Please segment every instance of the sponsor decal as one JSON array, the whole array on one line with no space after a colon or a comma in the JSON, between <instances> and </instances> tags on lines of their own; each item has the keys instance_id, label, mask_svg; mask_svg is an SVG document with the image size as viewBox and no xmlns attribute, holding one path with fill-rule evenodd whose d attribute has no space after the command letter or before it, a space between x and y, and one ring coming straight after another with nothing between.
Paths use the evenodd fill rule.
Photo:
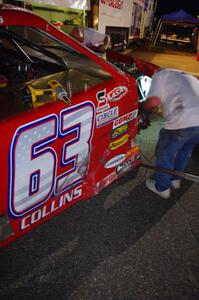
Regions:
<instances>
[{"instance_id":1,"label":"sponsor decal","mask_svg":"<svg viewBox=\"0 0 199 300\"><path fill-rule=\"evenodd\" d=\"M119 174L117 175L124 173L128 171L132 168L132 163L134 159L132 158L127 160L126 160L116 167L116 174Z\"/></svg>"},{"instance_id":2,"label":"sponsor decal","mask_svg":"<svg viewBox=\"0 0 199 300\"><path fill-rule=\"evenodd\" d=\"M126 124L124 124L112 130L111 137L111 139L114 139L120 136L126 132L128 131L128 123Z\"/></svg>"},{"instance_id":3,"label":"sponsor decal","mask_svg":"<svg viewBox=\"0 0 199 300\"><path fill-rule=\"evenodd\" d=\"M114 141L110 143L109 148L112 150L114 150L120 147L125 144L128 140L129 136L130 135L126 134L124 136L119 139Z\"/></svg>"},{"instance_id":4,"label":"sponsor decal","mask_svg":"<svg viewBox=\"0 0 199 300\"><path fill-rule=\"evenodd\" d=\"M138 114L138 110L137 109L135 110L130 112L114 120L113 125L113 129L114 129L123 124L127 123L136 118Z\"/></svg>"},{"instance_id":5,"label":"sponsor decal","mask_svg":"<svg viewBox=\"0 0 199 300\"><path fill-rule=\"evenodd\" d=\"M102 181L97 182L97 189L100 190L106 187L112 183L113 181L117 179L117 174L116 176L115 170L114 172L110 174L101 180Z\"/></svg>"},{"instance_id":6,"label":"sponsor decal","mask_svg":"<svg viewBox=\"0 0 199 300\"><path fill-rule=\"evenodd\" d=\"M109 106L108 101L106 93L106 89L100 91L96 94L96 98L98 102L98 105L96 109L97 113L103 112L104 111L110 108L110 104Z\"/></svg>"},{"instance_id":7,"label":"sponsor decal","mask_svg":"<svg viewBox=\"0 0 199 300\"><path fill-rule=\"evenodd\" d=\"M96 110L97 113L100 113L110 108L108 101L113 102L119 101L122 98L127 94L128 90L129 89L125 86L117 86L107 93L106 88L98 92L97 91L96 97L98 104Z\"/></svg>"},{"instance_id":8,"label":"sponsor decal","mask_svg":"<svg viewBox=\"0 0 199 300\"><path fill-rule=\"evenodd\" d=\"M133 154L135 155L139 154L140 150L139 145L136 145L131 149Z\"/></svg>"},{"instance_id":9,"label":"sponsor decal","mask_svg":"<svg viewBox=\"0 0 199 300\"><path fill-rule=\"evenodd\" d=\"M97 115L96 116L96 126L99 127L108 123L112 121L116 118L118 117L119 113L119 108L117 107L113 107L115 108L112 108L108 110Z\"/></svg>"},{"instance_id":10,"label":"sponsor decal","mask_svg":"<svg viewBox=\"0 0 199 300\"><path fill-rule=\"evenodd\" d=\"M107 97L109 101L113 102L118 101L126 95L128 91L128 88L124 86L120 86L116 87L111 91L107 94Z\"/></svg>"},{"instance_id":11,"label":"sponsor decal","mask_svg":"<svg viewBox=\"0 0 199 300\"><path fill-rule=\"evenodd\" d=\"M4 20L2 16L0 16L0 24L3 24L4 22Z\"/></svg>"},{"instance_id":12,"label":"sponsor decal","mask_svg":"<svg viewBox=\"0 0 199 300\"><path fill-rule=\"evenodd\" d=\"M116 156L110 159L110 160L106 162L105 167L106 168L108 169L111 168L115 167L121 163L126 159L126 154L120 154Z\"/></svg>"},{"instance_id":13,"label":"sponsor decal","mask_svg":"<svg viewBox=\"0 0 199 300\"><path fill-rule=\"evenodd\" d=\"M136 145L133 147L129 150L128 150L126 154L127 158L129 158L133 157L134 159L137 158L138 159L140 154L140 150L139 145Z\"/></svg>"},{"instance_id":14,"label":"sponsor decal","mask_svg":"<svg viewBox=\"0 0 199 300\"><path fill-rule=\"evenodd\" d=\"M79 185L69 191L65 192L62 196L52 201L51 203L47 204L31 213L26 215L21 221L21 227L20 225L21 230L24 230L36 223L42 219L70 203L74 200L79 198L82 194L82 185Z\"/></svg>"}]
</instances>

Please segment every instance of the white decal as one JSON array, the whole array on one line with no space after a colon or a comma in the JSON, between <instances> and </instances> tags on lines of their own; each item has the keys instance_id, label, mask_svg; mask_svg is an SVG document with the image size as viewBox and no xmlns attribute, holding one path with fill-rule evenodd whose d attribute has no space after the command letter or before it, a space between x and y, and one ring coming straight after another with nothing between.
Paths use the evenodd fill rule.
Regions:
<instances>
[{"instance_id":1,"label":"white decal","mask_svg":"<svg viewBox=\"0 0 199 300\"><path fill-rule=\"evenodd\" d=\"M117 166L116 170L116 174L121 174L125 172L126 172L132 168L132 166L133 158L129 159L123 162Z\"/></svg>"},{"instance_id":2,"label":"white decal","mask_svg":"<svg viewBox=\"0 0 199 300\"><path fill-rule=\"evenodd\" d=\"M12 143L10 153L10 183L11 181L10 190L10 198L11 210L13 210L13 214L21 214L29 208L46 201L49 197L51 195L54 183L55 175L57 168L57 159L55 150L49 146L57 137L57 115L51 115L32 123L24 125L17 130Z\"/></svg>"},{"instance_id":3,"label":"white decal","mask_svg":"<svg viewBox=\"0 0 199 300\"><path fill-rule=\"evenodd\" d=\"M72 188L82 182L88 168L90 152L90 145L93 133L94 115L94 107L92 102L86 102L79 105L63 110L59 116L53 114L22 126L17 129L13 138L10 149L10 174L9 207L10 211L13 216L18 217L26 214L44 203L54 194L59 194ZM55 143L59 143L60 147L54 147Z\"/></svg>"},{"instance_id":4,"label":"white decal","mask_svg":"<svg viewBox=\"0 0 199 300\"><path fill-rule=\"evenodd\" d=\"M110 104L109 106L108 101L106 94L106 89L100 91L96 94L96 98L98 102L98 105L96 109L97 113L103 112L104 111L110 108Z\"/></svg>"},{"instance_id":5,"label":"white decal","mask_svg":"<svg viewBox=\"0 0 199 300\"><path fill-rule=\"evenodd\" d=\"M76 183L81 181L87 171L88 162L89 162L90 145L92 134L93 128L93 107L87 105L81 107L76 110L64 110L61 114L61 137L67 140L63 146L62 155L62 166L68 170L66 172L61 174L61 176L57 177L56 190L54 191L58 194L64 190L68 189Z\"/></svg>"},{"instance_id":6,"label":"white decal","mask_svg":"<svg viewBox=\"0 0 199 300\"><path fill-rule=\"evenodd\" d=\"M4 20L2 16L0 16L0 24L3 24L4 22Z\"/></svg>"},{"instance_id":7,"label":"white decal","mask_svg":"<svg viewBox=\"0 0 199 300\"><path fill-rule=\"evenodd\" d=\"M111 107L110 106L108 102L108 101L113 102L118 101L126 95L128 91L128 88L125 86L118 86L116 87L107 93L106 90L107 89L100 90L102 91L97 92L96 96L97 102L98 100L98 105L96 109L96 112L99 113L103 112Z\"/></svg>"},{"instance_id":8,"label":"white decal","mask_svg":"<svg viewBox=\"0 0 199 300\"><path fill-rule=\"evenodd\" d=\"M121 125L131 121L132 120L136 118L138 114L138 110L137 109L135 110L130 112L114 120L113 125L113 129L114 129Z\"/></svg>"},{"instance_id":9,"label":"white decal","mask_svg":"<svg viewBox=\"0 0 199 300\"><path fill-rule=\"evenodd\" d=\"M120 86L116 87L111 91L107 94L107 97L109 101L113 102L118 101L126 95L128 91L128 88L124 86Z\"/></svg>"},{"instance_id":10,"label":"white decal","mask_svg":"<svg viewBox=\"0 0 199 300\"><path fill-rule=\"evenodd\" d=\"M152 80L153 79L147 76L141 75L143 76L138 77L136 80L138 85L139 93L139 101L142 102L140 101L145 101L151 85Z\"/></svg>"},{"instance_id":11,"label":"white decal","mask_svg":"<svg viewBox=\"0 0 199 300\"><path fill-rule=\"evenodd\" d=\"M36 223L42 219L56 211L74 200L79 198L82 194L82 185L81 185L79 186L78 186L68 192L64 193L60 198L54 200L50 203L46 205L45 204L42 208L38 209L32 213L25 216L21 221L21 230L23 230Z\"/></svg>"},{"instance_id":12,"label":"white decal","mask_svg":"<svg viewBox=\"0 0 199 300\"><path fill-rule=\"evenodd\" d=\"M112 158L107 162L106 161L105 168L110 169L108 168L112 168L118 165L123 162L126 158L126 154L120 154Z\"/></svg>"},{"instance_id":13,"label":"white decal","mask_svg":"<svg viewBox=\"0 0 199 300\"><path fill-rule=\"evenodd\" d=\"M97 115L96 118L96 126L99 127L106 124L110 122L116 118L118 117L119 113L119 108L117 107L113 107L115 108L112 108L102 113Z\"/></svg>"},{"instance_id":14,"label":"white decal","mask_svg":"<svg viewBox=\"0 0 199 300\"><path fill-rule=\"evenodd\" d=\"M117 174L116 176L115 170L114 172L110 174L101 180L102 181L97 182L97 186L98 190L100 190L106 187L112 183L113 181L117 179Z\"/></svg>"}]
</instances>

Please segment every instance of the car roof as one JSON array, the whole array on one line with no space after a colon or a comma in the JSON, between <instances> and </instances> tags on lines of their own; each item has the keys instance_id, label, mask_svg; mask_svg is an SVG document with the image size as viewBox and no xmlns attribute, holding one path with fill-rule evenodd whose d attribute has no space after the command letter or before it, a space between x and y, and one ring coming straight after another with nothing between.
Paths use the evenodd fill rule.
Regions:
<instances>
[{"instance_id":1,"label":"car roof","mask_svg":"<svg viewBox=\"0 0 199 300\"><path fill-rule=\"evenodd\" d=\"M39 27L45 29L48 24L46 20L39 16L35 13L27 9L15 6L8 4L0 4L0 26L19 25L27 25L35 27Z\"/></svg>"}]
</instances>

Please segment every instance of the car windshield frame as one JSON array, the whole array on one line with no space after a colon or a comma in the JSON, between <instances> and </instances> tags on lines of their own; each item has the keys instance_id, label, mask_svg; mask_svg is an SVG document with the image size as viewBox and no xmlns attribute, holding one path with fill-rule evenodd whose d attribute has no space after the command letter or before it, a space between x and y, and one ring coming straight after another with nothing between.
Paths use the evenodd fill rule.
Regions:
<instances>
[{"instance_id":1,"label":"car windshield frame","mask_svg":"<svg viewBox=\"0 0 199 300\"><path fill-rule=\"evenodd\" d=\"M6 26L8 34L13 35L19 40L23 43L27 45L38 52L39 51L43 54L55 60L69 69L71 68L83 71L90 75L95 76L100 79L106 81L109 79L113 78L112 74L94 60L77 50L73 48L68 44L47 32L42 30L42 29L29 26L19 25L14 25L10 26Z\"/></svg>"}]
</instances>

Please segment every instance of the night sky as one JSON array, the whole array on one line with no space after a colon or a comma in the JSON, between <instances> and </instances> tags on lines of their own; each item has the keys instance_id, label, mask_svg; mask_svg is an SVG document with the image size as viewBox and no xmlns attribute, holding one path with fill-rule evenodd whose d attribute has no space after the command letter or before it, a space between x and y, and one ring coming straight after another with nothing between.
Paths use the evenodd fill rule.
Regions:
<instances>
[{"instance_id":1,"label":"night sky","mask_svg":"<svg viewBox=\"0 0 199 300\"><path fill-rule=\"evenodd\" d=\"M199 0L157 0L157 4L156 15L159 16L163 15L164 14L168 14L177 11L181 9L185 10L185 11L195 17L197 17L198 14L199 16Z\"/></svg>"}]
</instances>

